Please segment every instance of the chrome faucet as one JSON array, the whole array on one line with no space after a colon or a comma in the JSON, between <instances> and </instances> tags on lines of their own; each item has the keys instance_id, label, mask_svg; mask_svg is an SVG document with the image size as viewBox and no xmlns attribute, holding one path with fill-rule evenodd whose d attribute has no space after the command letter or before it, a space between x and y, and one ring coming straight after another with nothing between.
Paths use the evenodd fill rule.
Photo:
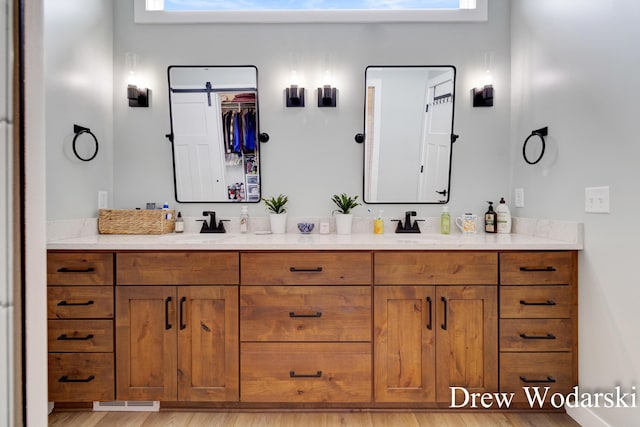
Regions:
<instances>
[{"instance_id":1,"label":"chrome faucet","mask_svg":"<svg viewBox=\"0 0 640 427\"><path fill-rule=\"evenodd\" d=\"M219 220L216 225L216 211L204 211L201 215L205 216L209 215L211 217L208 224L206 219L202 220L197 220L203 222L200 233L226 233L224 226L223 221L229 221L227 220Z\"/></svg>"},{"instance_id":2,"label":"chrome faucet","mask_svg":"<svg viewBox=\"0 0 640 427\"><path fill-rule=\"evenodd\" d=\"M405 211L405 222L403 226L402 220L393 220L398 222L395 232L398 233L421 233L418 225L418 221L423 221L421 220L415 220L411 224L411 217L417 215L416 211Z\"/></svg>"}]
</instances>

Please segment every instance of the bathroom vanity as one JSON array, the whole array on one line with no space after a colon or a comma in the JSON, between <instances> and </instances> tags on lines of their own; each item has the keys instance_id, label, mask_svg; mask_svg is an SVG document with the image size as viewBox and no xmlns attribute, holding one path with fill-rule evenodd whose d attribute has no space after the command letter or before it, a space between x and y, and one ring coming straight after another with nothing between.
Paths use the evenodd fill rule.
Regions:
<instances>
[{"instance_id":1,"label":"bathroom vanity","mask_svg":"<svg viewBox=\"0 0 640 427\"><path fill-rule=\"evenodd\" d=\"M161 401L163 407L286 408L446 408L463 402L462 387L470 393L514 393L512 408L529 408L522 387L550 387L550 392L568 393L577 382L577 252L582 244L518 235L439 236L421 235L408 239L395 235L230 235L220 236L185 235L145 236L93 236L48 243L49 400L70 404L95 401Z\"/></svg>"}]
</instances>

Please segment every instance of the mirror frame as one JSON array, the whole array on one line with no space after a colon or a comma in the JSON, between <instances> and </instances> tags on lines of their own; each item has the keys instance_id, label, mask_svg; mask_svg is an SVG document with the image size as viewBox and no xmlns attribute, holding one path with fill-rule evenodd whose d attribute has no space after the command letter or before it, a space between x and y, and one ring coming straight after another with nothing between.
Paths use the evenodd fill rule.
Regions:
<instances>
[{"instance_id":1,"label":"mirror frame","mask_svg":"<svg viewBox=\"0 0 640 427\"><path fill-rule=\"evenodd\" d=\"M457 70L454 65L370 65L365 68L363 113L363 133L355 136L356 142L363 143L363 199L366 204L386 204L390 205L397 204L433 204L440 205L449 203L450 199L451 185L451 176L453 153L453 146L458 137L454 132L455 114L455 104L457 88L455 87ZM391 68L406 69L429 68L449 68L453 73L453 82L454 88L452 96L451 131L450 138L449 165L447 178L446 197L443 201L396 201L371 201L366 199L367 178L366 155L366 145L367 107L367 71L371 68Z\"/></svg>"},{"instance_id":2,"label":"mirror frame","mask_svg":"<svg viewBox=\"0 0 640 427\"><path fill-rule=\"evenodd\" d=\"M181 203L228 203L232 204L251 203L260 203L262 196L262 176L261 153L260 144L268 142L269 136L260 132L259 99L259 74L257 65L169 65L167 68L167 76L169 103L170 133L166 135L171 144L173 173L174 195L176 202ZM248 200L246 199L238 201L230 200L190 200L186 201L178 199L178 191L176 169L176 158L174 138L173 110L171 106L171 70L177 68L253 68L255 71L256 84L255 82L255 99L256 119L255 138L256 148L259 156L258 169L258 177L260 196L257 200ZM247 89L245 88L230 88L233 89ZM245 187L245 194L247 190Z\"/></svg>"}]
</instances>

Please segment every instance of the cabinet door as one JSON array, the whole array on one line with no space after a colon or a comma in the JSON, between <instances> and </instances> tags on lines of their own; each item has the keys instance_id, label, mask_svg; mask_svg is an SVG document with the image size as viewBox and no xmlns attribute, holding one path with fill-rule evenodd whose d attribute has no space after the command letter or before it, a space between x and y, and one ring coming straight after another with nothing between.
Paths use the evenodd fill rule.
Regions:
<instances>
[{"instance_id":1,"label":"cabinet door","mask_svg":"<svg viewBox=\"0 0 640 427\"><path fill-rule=\"evenodd\" d=\"M435 313L434 286L376 286L374 291L374 399L379 402L434 402L436 398L435 387Z\"/></svg>"},{"instance_id":2,"label":"cabinet door","mask_svg":"<svg viewBox=\"0 0 640 427\"><path fill-rule=\"evenodd\" d=\"M452 392L450 387L462 387L471 392L497 392L498 384L497 302L497 290L495 286L438 286L436 293L437 307L436 311L437 373L437 402L452 402Z\"/></svg>"},{"instance_id":3,"label":"cabinet door","mask_svg":"<svg viewBox=\"0 0 640 427\"><path fill-rule=\"evenodd\" d=\"M116 395L118 400L152 400L175 401L177 396L176 388L177 358L176 288L172 286L117 286L116 291L116 354L117 368Z\"/></svg>"},{"instance_id":4,"label":"cabinet door","mask_svg":"<svg viewBox=\"0 0 640 427\"><path fill-rule=\"evenodd\" d=\"M238 286L183 286L178 288L179 317L178 322L178 401L235 401L239 400L238 309Z\"/></svg>"}]
</instances>

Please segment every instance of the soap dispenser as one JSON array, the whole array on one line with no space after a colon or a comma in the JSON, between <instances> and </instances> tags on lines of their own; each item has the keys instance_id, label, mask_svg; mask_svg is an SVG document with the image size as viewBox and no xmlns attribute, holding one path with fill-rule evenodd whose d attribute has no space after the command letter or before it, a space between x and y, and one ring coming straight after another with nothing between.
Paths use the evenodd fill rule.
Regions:
<instances>
[{"instance_id":1,"label":"soap dispenser","mask_svg":"<svg viewBox=\"0 0 640 427\"><path fill-rule=\"evenodd\" d=\"M488 210L484 215L485 223L485 233L497 233L496 223L497 225L497 214L493 208L493 202L488 201L489 205Z\"/></svg>"},{"instance_id":2,"label":"soap dispenser","mask_svg":"<svg viewBox=\"0 0 640 427\"><path fill-rule=\"evenodd\" d=\"M246 206L242 206L241 210L240 219L240 232L243 233L247 233L248 231L249 226L248 221L249 223L249 218L248 207Z\"/></svg>"},{"instance_id":3,"label":"soap dispenser","mask_svg":"<svg viewBox=\"0 0 640 427\"><path fill-rule=\"evenodd\" d=\"M497 233L510 233L511 231L512 220L510 210L505 201L504 198L501 198L499 204L496 209L497 219Z\"/></svg>"},{"instance_id":4,"label":"soap dispenser","mask_svg":"<svg viewBox=\"0 0 640 427\"><path fill-rule=\"evenodd\" d=\"M183 233L184 231L184 221L182 217L181 212L179 211L176 218L175 225L175 230L174 228L175 233Z\"/></svg>"}]
</instances>

